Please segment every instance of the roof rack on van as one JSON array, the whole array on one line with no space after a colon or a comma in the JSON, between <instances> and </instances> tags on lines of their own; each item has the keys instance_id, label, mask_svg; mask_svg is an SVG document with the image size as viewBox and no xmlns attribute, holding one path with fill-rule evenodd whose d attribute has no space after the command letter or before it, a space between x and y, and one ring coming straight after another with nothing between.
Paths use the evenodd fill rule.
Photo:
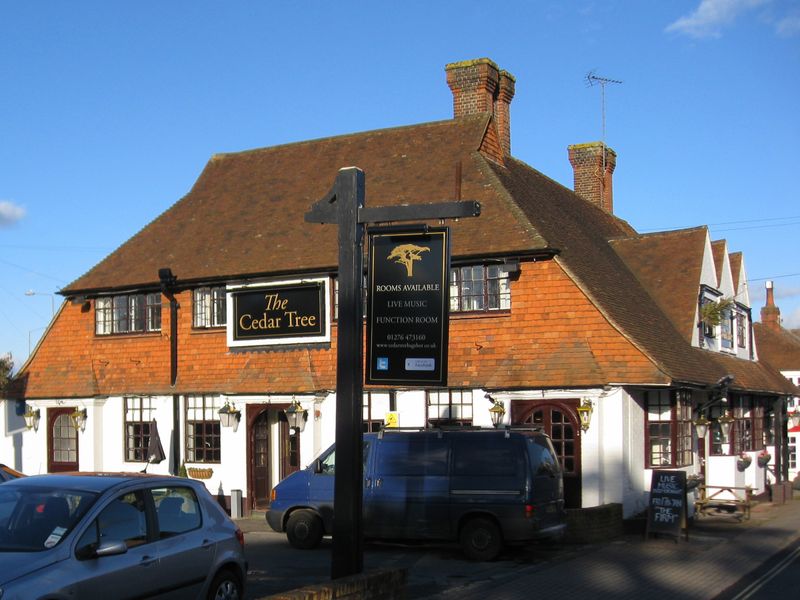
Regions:
<instances>
[{"instance_id":1,"label":"roof rack on van","mask_svg":"<svg viewBox=\"0 0 800 600\"><path fill-rule=\"evenodd\" d=\"M385 432L422 432L426 431L433 432L438 432L440 436L442 432L462 431L466 432L489 431L505 431L507 436L510 431L519 432L523 432L528 431L541 433L545 429L540 425L525 424L521 425L502 426L496 428L492 427L452 425L438 425L427 427L388 427L382 426L377 433L380 440Z\"/></svg>"}]
</instances>

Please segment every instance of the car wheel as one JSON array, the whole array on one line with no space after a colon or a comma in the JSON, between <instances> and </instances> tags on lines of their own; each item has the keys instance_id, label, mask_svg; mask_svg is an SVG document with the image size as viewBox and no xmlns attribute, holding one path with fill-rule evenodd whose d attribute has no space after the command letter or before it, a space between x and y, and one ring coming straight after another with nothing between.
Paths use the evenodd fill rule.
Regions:
<instances>
[{"instance_id":1,"label":"car wheel","mask_svg":"<svg viewBox=\"0 0 800 600\"><path fill-rule=\"evenodd\" d=\"M243 596L243 592L241 583L239 577L233 572L227 569L219 572L214 578L209 589L207 600L240 600Z\"/></svg>"},{"instance_id":2,"label":"car wheel","mask_svg":"<svg viewBox=\"0 0 800 600\"><path fill-rule=\"evenodd\" d=\"M460 536L460 543L465 554L469 559L477 561L491 561L497 557L503 546L502 535L497 525L491 520L484 518L474 518L467 522L462 529Z\"/></svg>"},{"instance_id":3,"label":"car wheel","mask_svg":"<svg viewBox=\"0 0 800 600\"><path fill-rule=\"evenodd\" d=\"M288 520L286 528L287 536L288 540L293 547L300 549L311 549L318 546L323 536L323 526L321 520L316 514L309 510L297 510L291 514Z\"/></svg>"}]
</instances>

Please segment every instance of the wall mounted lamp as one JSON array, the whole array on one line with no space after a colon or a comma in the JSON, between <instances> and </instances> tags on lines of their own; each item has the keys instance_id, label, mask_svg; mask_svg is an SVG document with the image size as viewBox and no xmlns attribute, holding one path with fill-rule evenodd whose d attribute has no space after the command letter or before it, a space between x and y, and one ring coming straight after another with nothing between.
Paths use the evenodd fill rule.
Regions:
<instances>
[{"instance_id":1,"label":"wall mounted lamp","mask_svg":"<svg viewBox=\"0 0 800 600\"><path fill-rule=\"evenodd\" d=\"M226 401L223 407L219 409L218 413L221 427L228 428L233 428L234 432L237 431L241 416L241 412L233 405Z\"/></svg>"},{"instance_id":2,"label":"wall mounted lamp","mask_svg":"<svg viewBox=\"0 0 800 600\"><path fill-rule=\"evenodd\" d=\"M577 408L578 415L580 420L580 424L582 431L586 432L589 428L593 411L593 403L588 398L584 398L581 404Z\"/></svg>"},{"instance_id":3,"label":"wall mounted lamp","mask_svg":"<svg viewBox=\"0 0 800 600\"><path fill-rule=\"evenodd\" d=\"M73 427L76 431L85 431L86 424L87 420L87 411L85 408L81 409L76 408L70 415L71 422Z\"/></svg>"},{"instance_id":4,"label":"wall mounted lamp","mask_svg":"<svg viewBox=\"0 0 800 600\"><path fill-rule=\"evenodd\" d=\"M34 431L38 431L41 415L39 408L33 408L28 406L26 411L23 416L27 429L33 429Z\"/></svg>"},{"instance_id":5,"label":"wall mounted lamp","mask_svg":"<svg viewBox=\"0 0 800 600\"><path fill-rule=\"evenodd\" d=\"M788 415L789 423L792 428L796 427L800 425L800 409L795 408L792 412L789 412Z\"/></svg>"},{"instance_id":6,"label":"wall mounted lamp","mask_svg":"<svg viewBox=\"0 0 800 600\"><path fill-rule=\"evenodd\" d=\"M493 403L491 408L489 410L493 426L496 428L501 424L506 411L503 403L498 400L492 400Z\"/></svg>"},{"instance_id":7,"label":"wall mounted lamp","mask_svg":"<svg viewBox=\"0 0 800 600\"><path fill-rule=\"evenodd\" d=\"M296 432L298 433L303 431L308 417L308 411L304 409L297 400L293 397L291 405L284 410L288 424L293 433Z\"/></svg>"}]
</instances>

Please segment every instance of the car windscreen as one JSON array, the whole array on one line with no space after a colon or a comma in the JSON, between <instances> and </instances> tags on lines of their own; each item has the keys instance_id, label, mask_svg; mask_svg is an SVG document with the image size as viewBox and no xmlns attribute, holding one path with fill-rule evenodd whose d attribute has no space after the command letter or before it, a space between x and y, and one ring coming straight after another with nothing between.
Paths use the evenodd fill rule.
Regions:
<instances>
[{"instance_id":1,"label":"car windscreen","mask_svg":"<svg viewBox=\"0 0 800 600\"><path fill-rule=\"evenodd\" d=\"M0 487L0 552L34 552L46 550L57 546L77 523L99 496L93 492L67 490L44 487L21 487L8 483Z\"/></svg>"}]
</instances>

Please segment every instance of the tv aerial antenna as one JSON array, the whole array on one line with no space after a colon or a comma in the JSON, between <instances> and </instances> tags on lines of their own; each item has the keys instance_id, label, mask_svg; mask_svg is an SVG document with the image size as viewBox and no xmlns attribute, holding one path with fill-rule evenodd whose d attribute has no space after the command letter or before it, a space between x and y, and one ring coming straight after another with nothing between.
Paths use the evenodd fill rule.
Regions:
<instances>
[{"instance_id":1,"label":"tv aerial antenna","mask_svg":"<svg viewBox=\"0 0 800 600\"><path fill-rule=\"evenodd\" d=\"M607 84L622 84L623 82L619 80L598 76L593 69L586 75L587 87L593 87L598 84L601 89L601 140L603 152L602 153L602 164L603 174L605 174L606 168L606 115L605 88ZM601 179L601 189L602 189L605 175Z\"/></svg>"}]
</instances>

